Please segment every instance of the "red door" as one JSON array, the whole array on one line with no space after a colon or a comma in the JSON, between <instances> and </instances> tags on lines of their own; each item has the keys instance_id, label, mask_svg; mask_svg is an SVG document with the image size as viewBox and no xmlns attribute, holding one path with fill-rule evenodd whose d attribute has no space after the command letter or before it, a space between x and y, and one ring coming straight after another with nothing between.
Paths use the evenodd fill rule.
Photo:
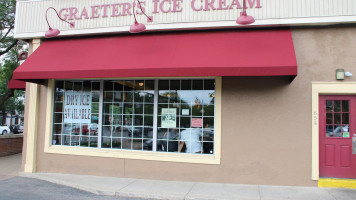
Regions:
<instances>
[{"instance_id":1,"label":"red door","mask_svg":"<svg viewBox=\"0 0 356 200\"><path fill-rule=\"evenodd\" d=\"M319 116L320 121L319 126L319 169L320 177L349 178L356 178L356 96L320 96L319 101Z\"/></svg>"}]
</instances>

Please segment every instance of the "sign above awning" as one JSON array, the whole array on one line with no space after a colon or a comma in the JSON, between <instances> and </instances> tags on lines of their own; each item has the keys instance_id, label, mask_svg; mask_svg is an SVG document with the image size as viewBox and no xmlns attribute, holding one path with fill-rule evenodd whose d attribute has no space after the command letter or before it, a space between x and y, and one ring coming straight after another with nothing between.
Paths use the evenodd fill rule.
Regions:
<instances>
[{"instance_id":1,"label":"sign above awning","mask_svg":"<svg viewBox=\"0 0 356 200\"><path fill-rule=\"evenodd\" d=\"M36 51L20 66L14 71L13 78L19 80L25 80L31 82L39 82L46 79L69 79L102 78L143 77L175 77L238 76L297 76L297 63L290 29L274 29L272 30L234 31L216 31L143 34L135 35L125 35L105 37L65 39L44 41Z\"/></svg>"},{"instance_id":2,"label":"sign above awning","mask_svg":"<svg viewBox=\"0 0 356 200\"><path fill-rule=\"evenodd\" d=\"M151 16L153 20L148 20L137 7L137 1L128 0L32 0L18 0L16 6L16 19L14 37L18 39L22 39L43 38L49 27L46 21L46 11L49 7L53 7L58 11L60 18L65 19L76 24L74 29L59 19L56 13L52 10L48 12L48 19L52 27L61 30L60 37L66 36L83 35L95 35L115 33L128 33L130 26L134 23L133 6L136 11L138 21L146 25L147 31L186 30L209 29L236 28L247 28L236 23L236 19L240 16L244 0L140 0L142 7L147 15ZM308 26L338 24L346 24L355 23L356 19L356 5L353 0L246 0L247 13L255 18L256 22L247 27L257 27Z\"/></svg>"}]
</instances>

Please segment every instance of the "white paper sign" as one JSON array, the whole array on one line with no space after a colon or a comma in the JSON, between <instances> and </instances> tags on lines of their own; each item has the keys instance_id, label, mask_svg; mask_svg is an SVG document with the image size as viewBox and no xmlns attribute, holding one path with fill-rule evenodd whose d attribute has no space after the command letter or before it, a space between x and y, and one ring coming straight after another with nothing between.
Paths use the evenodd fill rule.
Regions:
<instances>
[{"instance_id":1,"label":"white paper sign","mask_svg":"<svg viewBox=\"0 0 356 200\"><path fill-rule=\"evenodd\" d=\"M91 92L83 92L71 91L69 92L65 92L65 96L64 103L63 108L64 106L64 112L63 116L64 120L64 123L91 123L91 104L92 96Z\"/></svg>"},{"instance_id":2,"label":"white paper sign","mask_svg":"<svg viewBox=\"0 0 356 200\"><path fill-rule=\"evenodd\" d=\"M161 120L161 127L164 128L176 128L176 116L177 112L176 108L162 108L162 110L161 115L162 113Z\"/></svg>"},{"instance_id":3,"label":"white paper sign","mask_svg":"<svg viewBox=\"0 0 356 200\"><path fill-rule=\"evenodd\" d=\"M182 115L189 115L189 109L182 109Z\"/></svg>"}]
</instances>

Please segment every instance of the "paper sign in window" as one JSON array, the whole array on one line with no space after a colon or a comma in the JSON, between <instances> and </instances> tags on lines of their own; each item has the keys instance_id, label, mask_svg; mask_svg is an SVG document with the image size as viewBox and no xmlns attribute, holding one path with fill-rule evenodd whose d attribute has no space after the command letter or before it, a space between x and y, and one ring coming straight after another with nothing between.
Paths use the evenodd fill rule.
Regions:
<instances>
[{"instance_id":1,"label":"paper sign in window","mask_svg":"<svg viewBox=\"0 0 356 200\"><path fill-rule=\"evenodd\" d=\"M195 128L202 127L202 118L192 118L191 123L191 127Z\"/></svg>"},{"instance_id":2,"label":"paper sign in window","mask_svg":"<svg viewBox=\"0 0 356 200\"><path fill-rule=\"evenodd\" d=\"M189 109L182 109L182 115L189 115Z\"/></svg>"},{"instance_id":3,"label":"paper sign in window","mask_svg":"<svg viewBox=\"0 0 356 200\"><path fill-rule=\"evenodd\" d=\"M176 108L162 108L161 115L161 127L164 128L176 128L176 118L177 112Z\"/></svg>"},{"instance_id":4,"label":"paper sign in window","mask_svg":"<svg viewBox=\"0 0 356 200\"><path fill-rule=\"evenodd\" d=\"M346 138L350 137L350 133L348 132L343 132L343 137L348 137Z\"/></svg>"},{"instance_id":5,"label":"paper sign in window","mask_svg":"<svg viewBox=\"0 0 356 200\"><path fill-rule=\"evenodd\" d=\"M64 123L91 123L91 118L92 96L91 92L83 92L71 91L69 92L65 92L64 96L64 98L65 96L63 108L64 106L64 111L63 115Z\"/></svg>"}]
</instances>

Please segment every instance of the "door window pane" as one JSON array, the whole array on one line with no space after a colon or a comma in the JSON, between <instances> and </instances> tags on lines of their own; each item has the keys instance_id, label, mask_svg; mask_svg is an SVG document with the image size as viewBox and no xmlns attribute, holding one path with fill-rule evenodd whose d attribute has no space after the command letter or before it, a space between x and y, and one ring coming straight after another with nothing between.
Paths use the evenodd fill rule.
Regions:
<instances>
[{"instance_id":1,"label":"door window pane","mask_svg":"<svg viewBox=\"0 0 356 200\"><path fill-rule=\"evenodd\" d=\"M339 100L335 100L334 103L334 112L341 112L341 101Z\"/></svg>"},{"instance_id":2,"label":"door window pane","mask_svg":"<svg viewBox=\"0 0 356 200\"><path fill-rule=\"evenodd\" d=\"M342 124L349 124L349 114L347 113L342 113Z\"/></svg>"},{"instance_id":3,"label":"door window pane","mask_svg":"<svg viewBox=\"0 0 356 200\"><path fill-rule=\"evenodd\" d=\"M349 112L349 101L347 100L343 100L342 103L342 112Z\"/></svg>"},{"instance_id":4,"label":"door window pane","mask_svg":"<svg viewBox=\"0 0 356 200\"><path fill-rule=\"evenodd\" d=\"M334 124L341 124L341 113L335 113L334 116Z\"/></svg>"}]
</instances>

